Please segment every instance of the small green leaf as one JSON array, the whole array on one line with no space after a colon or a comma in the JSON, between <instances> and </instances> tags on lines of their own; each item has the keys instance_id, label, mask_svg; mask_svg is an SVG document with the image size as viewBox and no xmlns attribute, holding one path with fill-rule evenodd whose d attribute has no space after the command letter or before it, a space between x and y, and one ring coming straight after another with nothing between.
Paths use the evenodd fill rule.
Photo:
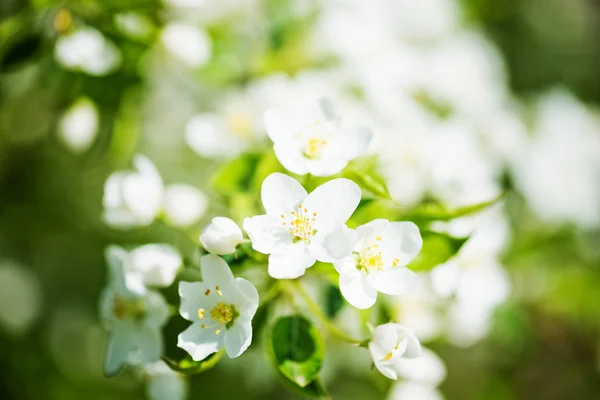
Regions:
<instances>
[{"instance_id":1,"label":"small green leaf","mask_svg":"<svg viewBox=\"0 0 600 400\"><path fill-rule=\"evenodd\" d=\"M243 154L231 160L223 165L216 173L212 181L212 187L219 193L227 195L248 192L251 188L252 180L256 168L261 158L260 154Z\"/></svg>"},{"instance_id":2,"label":"small green leaf","mask_svg":"<svg viewBox=\"0 0 600 400\"><path fill-rule=\"evenodd\" d=\"M325 289L325 309L326 315L330 318L334 318L342 308L345 303L339 288L333 285L328 285Z\"/></svg>"},{"instance_id":3,"label":"small green leaf","mask_svg":"<svg viewBox=\"0 0 600 400\"><path fill-rule=\"evenodd\" d=\"M378 161L376 157L363 157L353 161L346 169L342 175L347 178L352 180L358 184L363 190L377 198L391 200L391 197L384 179L379 172Z\"/></svg>"},{"instance_id":4,"label":"small green leaf","mask_svg":"<svg viewBox=\"0 0 600 400\"><path fill-rule=\"evenodd\" d=\"M253 178L253 185L255 191L260 192L261 187L263 182L266 177L273 173L277 172L286 173L286 171L283 167L279 162L273 150L270 150L264 154L262 158L258 163L255 170Z\"/></svg>"},{"instance_id":5,"label":"small green leaf","mask_svg":"<svg viewBox=\"0 0 600 400\"><path fill-rule=\"evenodd\" d=\"M506 193L502 193L497 197L489 201L463 207L452 210L447 209L438 203L427 203L420 206L404 217L404 219L413 221L418 224L420 224L432 221L445 221L477 213L493 205L503 198Z\"/></svg>"},{"instance_id":6,"label":"small green leaf","mask_svg":"<svg viewBox=\"0 0 600 400\"><path fill-rule=\"evenodd\" d=\"M423 247L421 251L414 261L409 264L408 268L415 271L428 271L432 269L436 266L445 262L457 254L468 238L456 238L446 234L425 230L421 231L423 239Z\"/></svg>"},{"instance_id":7,"label":"small green leaf","mask_svg":"<svg viewBox=\"0 0 600 400\"><path fill-rule=\"evenodd\" d=\"M274 324L271 333L270 342L268 347L277 368L287 379L299 387L304 388L316 379L322 366L324 349L322 340L315 326L304 317L296 315L279 318Z\"/></svg>"},{"instance_id":8,"label":"small green leaf","mask_svg":"<svg viewBox=\"0 0 600 400\"><path fill-rule=\"evenodd\" d=\"M221 358L223 354L223 350L222 350L208 356L208 357L203 360L199 361L193 361L189 355L179 361L175 361L167 357L162 358L169 367L175 371L188 375L201 373L214 367L218 362Z\"/></svg>"}]
</instances>

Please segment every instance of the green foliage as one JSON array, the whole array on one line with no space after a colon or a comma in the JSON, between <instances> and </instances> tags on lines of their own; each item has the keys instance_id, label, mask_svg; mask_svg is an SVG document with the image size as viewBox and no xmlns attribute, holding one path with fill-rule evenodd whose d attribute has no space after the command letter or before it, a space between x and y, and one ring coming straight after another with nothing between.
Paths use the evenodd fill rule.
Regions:
<instances>
[{"instance_id":1,"label":"green foliage","mask_svg":"<svg viewBox=\"0 0 600 400\"><path fill-rule=\"evenodd\" d=\"M214 367L218 362L221 358L224 352L222 349L221 351L214 353L210 355L205 359L200 361L195 361L188 355L184 358L178 362L166 357L163 357L163 361L173 370L187 375L198 374L206 371Z\"/></svg>"},{"instance_id":2,"label":"green foliage","mask_svg":"<svg viewBox=\"0 0 600 400\"><path fill-rule=\"evenodd\" d=\"M324 344L315 326L307 319L298 315L281 317L273 323L268 348L277 369L290 382L301 388L307 388L316 393L319 385L309 385L315 381L322 366L324 354Z\"/></svg>"},{"instance_id":3,"label":"green foliage","mask_svg":"<svg viewBox=\"0 0 600 400\"><path fill-rule=\"evenodd\" d=\"M335 318L339 311L341 310L345 303L345 301L338 287L334 285L327 285L325 288L325 312L328 318Z\"/></svg>"},{"instance_id":4,"label":"green foliage","mask_svg":"<svg viewBox=\"0 0 600 400\"><path fill-rule=\"evenodd\" d=\"M391 197L384 179L379 171L378 160L376 156L370 156L368 157L362 157L351 162L342 174L342 176L352 180L358 184L363 191L363 196L365 195L380 199L391 200Z\"/></svg>"},{"instance_id":5,"label":"green foliage","mask_svg":"<svg viewBox=\"0 0 600 400\"><path fill-rule=\"evenodd\" d=\"M432 231L422 230L421 232L423 239L423 248L417 257L407 266L414 271L428 271L434 268L434 267L447 261L458 253L458 252L469 238L456 238L446 234Z\"/></svg>"}]
</instances>

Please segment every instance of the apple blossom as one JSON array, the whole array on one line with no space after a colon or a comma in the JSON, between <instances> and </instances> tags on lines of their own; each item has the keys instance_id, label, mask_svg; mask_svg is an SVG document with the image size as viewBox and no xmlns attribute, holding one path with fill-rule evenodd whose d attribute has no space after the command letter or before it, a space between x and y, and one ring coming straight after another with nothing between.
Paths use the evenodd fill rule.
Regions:
<instances>
[{"instance_id":1,"label":"apple blossom","mask_svg":"<svg viewBox=\"0 0 600 400\"><path fill-rule=\"evenodd\" d=\"M210 253L220 255L224 255L234 253L238 244L244 241L243 234L240 228L234 221L229 218L223 217L214 217L210 224L205 227L203 232L200 236L200 240L204 248Z\"/></svg>"},{"instance_id":2,"label":"apple blossom","mask_svg":"<svg viewBox=\"0 0 600 400\"><path fill-rule=\"evenodd\" d=\"M388 323L376 327L373 333L373 337L369 345L369 350L376 368L386 377L396 380L400 369L399 364L403 358L415 358L420 356L422 352L421 346L417 338L412 331L402 325L393 323Z\"/></svg>"},{"instance_id":3,"label":"apple blossom","mask_svg":"<svg viewBox=\"0 0 600 400\"><path fill-rule=\"evenodd\" d=\"M392 222L382 219L378 219L358 227L355 231L345 228L334 237L328 236L325 240L330 256L339 259L333 263L340 276L339 281L341 293L349 303L358 308L369 308L376 302L377 292L392 295L397 295L405 293L411 290L417 285L419 277L405 266L421 251L422 241L418 228L413 222Z\"/></svg>"},{"instance_id":4,"label":"apple blossom","mask_svg":"<svg viewBox=\"0 0 600 400\"><path fill-rule=\"evenodd\" d=\"M193 324L178 335L178 346L188 352L195 361L201 360L224 347L230 358L235 358L241 355L249 346L252 340L252 330L251 321L258 307L258 292L252 284L243 278L235 278L226 262L218 256L208 254L202 257L201 262L202 282L180 282L179 293L181 297L180 312L181 316Z\"/></svg>"},{"instance_id":5,"label":"apple blossom","mask_svg":"<svg viewBox=\"0 0 600 400\"><path fill-rule=\"evenodd\" d=\"M264 180L261 191L262 201L267 214L245 219L243 226L252 241L252 246L255 250L264 254L269 254L268 270L270 275L277 279L295 279L304 274L305 270L313 265L317 260L325 262L333 261L324 241L327 237L332 244L337 240L336 233L343 232L342 228L357 207L361 197L361 190L355 183L347 179L335 179L325 183L309 194L296 180L284 174L273 173Z\"/></svg>"},{"instance_id":6,"label":"apple blossom","mask_svg":"<svg viewBox=\"0 0 600 400\"><path fill-rule=\"evenodd\" d=\"M183 264L181 256L173 246L166 244L147 244L134 249L128 254L129 260L125 267L126 273L137 275L144 285L148 286L163 287L167 287L171 285Z\"/></svg>"},{"instance_id":7,"label":"apple blossom","mask_svg":"<svg viewBox=\"0 0 600 400\"><path fill-rule=\"evenodd\" d=\"M270 109L265 112L264 122L267 133L273 142L276 155L283 166L290 172L303 175L309 173L316 176L329 176L340 172L352 160L366 152L372 137L371 131L365 128L353 129L342 127L341 120L332 103L325 99L320 99L313 111L307 115L291 115L285 111L277 109Z\"/></svg>"},{"instance_id":8,"label":"apple blossom","mask_svg":"<svg viewBox=\"0 0 600 400\"><path fill-rule=\"evenodd\" d=\"M103 203L105 208L103 219L110 226L122 228L137 226L145 226L151 224L161 208L163 193L163 181L158 171L152 162L146 157L139 155L132 160L137 171L120 171L112 174L105 183Z\"/></svg>"},{"instance_id":9,"label":"apple blossom","mask_svg":"<svg viewBox=\"0 0 600 400\"><path fill-rule=\"evenodd\" d=\"M127 252L122 248L115 246L111 246L106 249L106 256L110 271L110 282L103 292L100 301L100 313L105 327L109 332L105 357L104 371L108 375L115 375L125 364L140 365L158 360L163 348L161 330L168 317L168 307L162 296L156 292L147 290L137 275L127 274L125 270L129 260Z\"/></svg>"}]
</instances>

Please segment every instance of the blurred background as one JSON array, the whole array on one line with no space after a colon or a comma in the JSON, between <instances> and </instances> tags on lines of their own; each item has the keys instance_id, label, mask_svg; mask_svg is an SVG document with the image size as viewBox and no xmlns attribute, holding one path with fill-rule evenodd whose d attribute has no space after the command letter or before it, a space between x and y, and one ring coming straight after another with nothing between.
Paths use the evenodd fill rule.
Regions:
<instances>
[{"instance_id":1,"label":"blurred background","mask_svg":"<svg viewBox=\"0 0 600 400\"><path fill-rule=\"evenodd\" d=\"M600 2L596 0L77 0L1 0L0 5L0 399L141 399L152 395L147 378L128 372L107 380L102 373L105 334L98 316L98 297L108 278L102 251L110 242L128 246L161 241L176 245L185 257L193 257L199 230L215 214L243 218L245 197L221 182L215 190L211 180L222 164L242 153L273 159L262 123L263 110L276 104L299 108L322 95L336 101L346 121L371 127L376 136L370 152L380 160L380 171L394 200L408 211L432 202L452 210L502 197L501 201L481 213L433 225L438 230L469 239L456 255L424 274L423 288L409 296L385 299L392 318L413 327L429 351L395 383L370 370L367 352L328 341L323 379L333 399L544 399L600 399L600 113ZM131 170L134 154L144 154L156 165L166 185L161 221L132 230L109 228L103 219L103 188L108 175L118 170ZM188 398L298 398L278 382L257 342L239 361L222 360L214 369L189 379ZM352 330L357 318L349 305L336 316L337 322Z\"/></svg>"}]
</instances>

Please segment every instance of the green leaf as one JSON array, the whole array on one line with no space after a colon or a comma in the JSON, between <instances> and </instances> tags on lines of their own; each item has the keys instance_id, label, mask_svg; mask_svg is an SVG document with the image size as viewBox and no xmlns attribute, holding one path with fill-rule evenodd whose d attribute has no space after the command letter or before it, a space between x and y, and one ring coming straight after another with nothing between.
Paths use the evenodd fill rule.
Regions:
<instances>
[{"instance_id":1,"label":"green leaf","mask_svg":"<svg viewBox=\"0 0 600 400\"><path fill-rule=\"evenodd\" d=\"M300 315L281 317L274 324L271 331L271 335L268 347L277 368L288 380L301 388L305 388L316 379L323 363L324 347L322 340L315 326L308 320Z\"/></svg>"},{"instance_id":2,"label":"green leaf","mask_svg":"<svg viewBox=\"0 0 600 400\"><path fill-rule=\"evenodd\" d=\"M253 178L253 184L255 192L260 192L261 187L263 182L266 177L275 172L287 173L283 166L279 162L273 150L269 150L271 151L266 152L256 167Z\"/></svg>"},{"instance_id":3,"label":"green leaf","mask_svg":"<svg viewBox=\"0 0 600 400\"><path fill-rule=\"evenodd\" d=\"M261 158L260 154L243 154L225 163L216 173L211 183L214 190L222 194L229 195L242 192L247 192L251 189L252 179L256 168Z\"/></svg>"},{"instance_id":4,"label":"green leaf","mask_svg":"<svg viewBox=\"0 0 600 400\"><path fill-rule=\"evenodd\" d=\"M379 172L378 161L377 157L362 157L350 163L350 164L343 173L342 176L352 180L360 186L363 190L377 198L391 200L391 197L384 179Z\"/></svg>"},{"instance_id":5,"label":"green leaf","mask_svg":"<svg viewBox=\"0 0 600 400\"><path fill-rule=\"evenodd\" d=\"M334 318L342 308L345 303L339 288L333 285L328 285L325 289L325 309L326 315L330 318Z\"/></svg>"},{"instance_id":6,"label":"green leaf","mask_svg":"<svg viewBox=\"0 0 600 400\"><path fill-rule=\"evenodd\" d=\"M173 370L187 375L198 374L206 371L214 367L222 357L224 351L221 350L217 352L210 355L203 360L199 361L193 361L189 355L179 361L175 361L167 357L162 357L163 361Z\"/></svg>"},{"instance_id":7,"label":"green leaf","mask_svg":"<svg viewBox=\"0 0 600 400\"><path fill-rule=\"evenodd\" d=\"M412 270L417 271L428 271L432 269L436 266L445 262L457 254L468 238L456 238L446 234L425 230L421 231L423 239L423 247L417 258L407 266Z\"/></svg>"},{"instance_id":8,"label":"green leaf","mask_svg":"<svg viewBox=\"0 0 600 400\"><path fill-rule=\"evenodd\" d=\"M497 197L489 201L463 207L452 210L447 209L438 203L427 203L420 206L404 217L404 219L413 221L418 224L433 221L445 221L477 213L493 205L503 198L506 193L502 193Z\"/></svg>"},{"instance_id":9,"label":"green leaf","mask_svg":"<svg viewBox=\"0 0 600 400\"><path fill-rule=\"evenodd\" d=\"M16 67L33 59L39 52L42 42L41 36L37 35L30 35L22 38L17 42L11 45L8 49L4 51L0 61L0 69L5 70Z\"/></svg>"}]
</instances>

